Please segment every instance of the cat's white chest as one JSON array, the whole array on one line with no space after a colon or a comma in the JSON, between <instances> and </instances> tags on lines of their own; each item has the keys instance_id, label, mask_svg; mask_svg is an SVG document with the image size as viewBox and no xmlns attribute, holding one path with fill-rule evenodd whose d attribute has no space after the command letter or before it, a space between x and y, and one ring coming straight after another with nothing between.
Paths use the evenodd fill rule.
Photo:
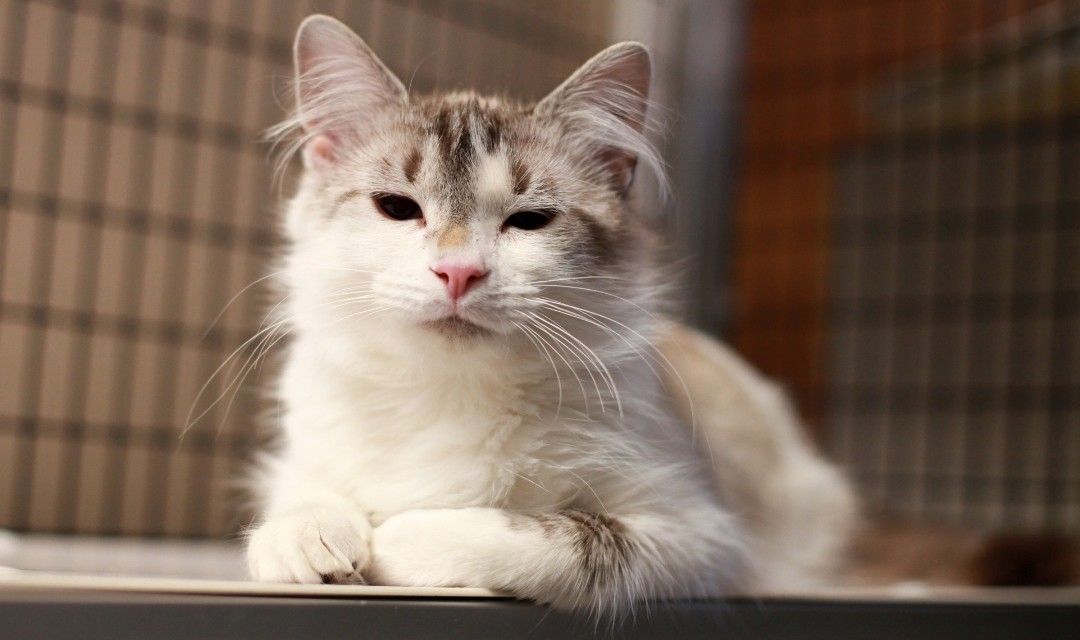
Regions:
<instances>
[{"instance_id":1,"label":"cat's white chest","mask_svg":"<svg viewBox=\"0 0 1080 640\"><path fill-rule=\"evenodd\" d=\"M569 489L547 479L552 464L541 455L544 428L534 409L508 390L504 378L479 379L462 388L434 385L376 385L358 378L331 375L325 367L318 367L300 357L289 363L283 387L289 405L287 457L350 498L378 520L382 516L417 508L485 506L512 506L516 508L539 508L566 500Z\"/></svg>"},{"instance_id":2,"label":"cat's white chest","mask_svg":"<svg viewBox=\"0 0 1080 640\"><path fill-rule=\"evenodd\" d=\"M517 456L509 452L489 448L483 438L469 432L469 426L485 430L491 422L470 423L461 416L449 415L433 421L391 443L379 439L362 442L355 450L357 466L343 472L350 487L350 492L365 509L375 514L389 514L415 508L461 507L501 504L516 479ZM510 421L511 416L501 416Z\"/></svg>"}]
</instances>

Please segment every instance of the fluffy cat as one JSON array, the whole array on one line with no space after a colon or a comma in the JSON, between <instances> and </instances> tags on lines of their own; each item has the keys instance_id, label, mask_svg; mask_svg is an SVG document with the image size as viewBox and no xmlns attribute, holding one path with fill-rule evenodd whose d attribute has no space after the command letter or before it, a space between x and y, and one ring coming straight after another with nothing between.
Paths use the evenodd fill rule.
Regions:
<instances>
[{"instance_id":1,"label":"fluffy cat","mask_svg":"<svg viewBox=\"0 0 1080 640\"><path fill-rule=\"evenodd\" d=\"M630 187L636 163L660 171L658 155L644 136L651 57L641 44L623 43L604 50L536 105L464 93L414 97L353 31L331 17L313 16L302 23L296 39L297 112L278 132L295 131L306 169L285 214L284 319L293 335L279 387L281 437L256 482L262 510L247 539L252 577L264 581L487 587L564 608L623 612L642 600L807 588L829 573L854 519L853 495L845 481L810 449L782 395L722 345L658 315L664 286L655 261L655 242L631 206Z\"/></svg>"}]
</instances>

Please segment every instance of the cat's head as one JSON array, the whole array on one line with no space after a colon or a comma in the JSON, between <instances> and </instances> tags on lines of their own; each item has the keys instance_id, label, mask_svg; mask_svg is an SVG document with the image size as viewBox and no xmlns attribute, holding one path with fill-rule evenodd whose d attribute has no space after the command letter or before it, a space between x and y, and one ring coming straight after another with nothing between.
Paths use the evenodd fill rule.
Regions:
<instances>
[{"instance_id":1,"label":"cat's head","mask_svg":"<svg viewBox=\"0 0 1080 640\"><path fill-rule=\"evenodd\" d=\"M622 304L641 305L640 293L649 290L648 237L627 202L635 168L640 162L659 172L659 158L644 136L650 69L650 55L640 43L620 43L598 54L540 102L530 105L465 93L414 97L353 31L331 17L313 16L301 25L295 45L297 110L280 131L299 131L296 143L305 167L299 191L290 204L285 223L293 246L288 269L292 294L309 328L333 332L372 321L409 326L456 341L518 335L540 343L565 343L556 326L607 335L597 324L610 325Z\"/></svg>"}]
</instances>

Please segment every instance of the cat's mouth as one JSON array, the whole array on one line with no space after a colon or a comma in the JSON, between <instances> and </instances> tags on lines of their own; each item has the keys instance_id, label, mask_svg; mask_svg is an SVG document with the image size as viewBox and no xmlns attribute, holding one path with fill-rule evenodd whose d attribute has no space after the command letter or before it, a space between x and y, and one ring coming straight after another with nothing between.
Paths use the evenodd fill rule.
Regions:
<instances>
[{"instance_id":1,"label":"cat's mouth","mask_svg":"<svg viewBox=\"0 0 1080 640\"><path fill-rule=\"evenodd\" d=\"M424 325L449 338L463 339L480 337L492 334L490 330L463 318L457 315L453 315L434 320L426 321Z\"/></svg>"}]
</instances>

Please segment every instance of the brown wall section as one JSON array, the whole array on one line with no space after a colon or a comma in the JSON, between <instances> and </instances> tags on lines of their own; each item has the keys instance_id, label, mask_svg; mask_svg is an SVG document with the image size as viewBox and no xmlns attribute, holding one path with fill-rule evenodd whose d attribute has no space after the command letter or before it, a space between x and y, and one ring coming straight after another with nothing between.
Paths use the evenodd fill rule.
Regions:
<instances>
[{"instance_id":1,"label":"brown wall section","mask_svg":"<svg viewBox=\"0 0 1080 640\"><path fill-rule=\"evenodd\" d=\"M901 71L936 65L943 53L968 45L976 46L988 27L1041 7L1062 4L1053 0L760 0L751 3L742 174L736 202L733 341L737 348L770 375L786 383L816 435L821 435L825 406L825 333L831 202L836 154L860 139L873 126L861 106L867 89L876 87Z\"/></svg>"}]
</instances>

